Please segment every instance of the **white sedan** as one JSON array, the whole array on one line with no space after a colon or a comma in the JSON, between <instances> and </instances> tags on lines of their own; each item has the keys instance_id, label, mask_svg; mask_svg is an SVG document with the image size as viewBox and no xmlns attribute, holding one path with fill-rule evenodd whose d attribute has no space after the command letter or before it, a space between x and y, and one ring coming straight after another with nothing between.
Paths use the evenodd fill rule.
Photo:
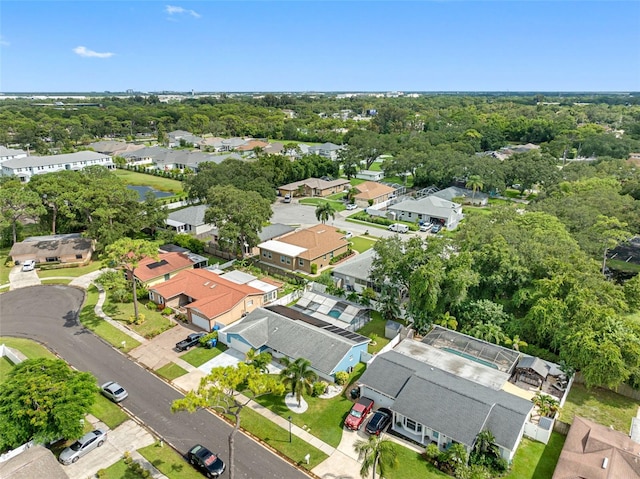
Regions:
<instances>
[{"instance_id":1,"label":"white sedan","mask_svg":"<svg viewBox=\"0 0 640 479\"><path fill-rule=\"evenodd\" d=\"M27 260L23 262L22 271L27 272L32 271L35 269L36 261L34 260Z\"/></svg>"},{"instance_id":2,"label":"white sedan","mask_svg":"<svg viewBox=\"0 0 640 479\"><path fill-rule=\"evenodd\" d=\"M353 203L351 203L346 205L346 210L353 210L357 209L357 205Z\"/></svg>"}]
</instances>

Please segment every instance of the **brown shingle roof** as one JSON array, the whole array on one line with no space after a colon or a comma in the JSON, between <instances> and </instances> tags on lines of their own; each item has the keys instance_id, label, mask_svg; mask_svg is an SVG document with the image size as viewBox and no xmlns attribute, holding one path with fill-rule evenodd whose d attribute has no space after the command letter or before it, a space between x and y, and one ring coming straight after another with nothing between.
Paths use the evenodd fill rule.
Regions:
<instances>
[{"instance_id":1,"label":"brown shingle roof","mask_svg":"<svg viewBox=\"0 0 640 479\"><path fill-rule=\"evenodd\" d=\"M260 148L264 148L268 146L269 144L270 143L258 140L250 140L244 145L240 146L236 148L236 151L250 151L257 147Z\"/></svg>"},{"instance_id":2,"label":"brown shingle roof","mask_svg":"<svg viewBox=\"0 0 640 479\"><path fill-rule=\"evenodd\" d=\"M263 292L250 286L233 283L208 270L196 269L181 271L173 278L150 289L168 300L182 294L194 299L186 308L196 309L208 318L214 318L229 311L246 297L255 295L262 296Z\"/></svg>"},{"instance_id":3,"label":"brown shingle roof","mask_svg":"<svg viewBox=\"0 0 640 479\"><path fill-rule=\"evenodd\" d=\"M282 237L279 241L285 243L304 248L307 250L298 256L304 259L312 260L336 250L348 244L348 241L344 238L344 234L340 233L337 228L323 224L320 224Z\"/></svg>"},{"instance_id":4,"label":"brown shingle roof","mask_svg":"<svg viewBox=\"0 0 640 479\"><path fill-rule=\"evenodd\" d=\"M152 258L146 258L140 261L135 271L135 275L138 280L145 282L161 276L181 270L193 266L193 262L184 254L176 252L159 254L158 259Z\"/></svg>"},{"instance_id":5,"label":"brown shingle roof","mask_svg":"<svg viewBox=\"0 0 640 479\"><path fill-rule=\"evenodd\" d=\"M395 190L395 188L379 183L370 181L365 182L357 185L354 187L360 192L354 198L366 200L379 198L379 197L393 193Z\"/></svg>"},{"instance_id":6,"label":"brown shingle roof","mask_svg":"<svg viewBox=\"0 0 640 479\"><path fill-rule=\"evenodd\" d=\"M305 185L310 188L313 188L322 190L327 189L338 186L351 184L348 180L344 179L339 179L330 181L326 181L318 178L310 178L303 180L299 181L278 187L282 190L295 191L300 187Z\"/></svg>"},{"instance_id":7,"label":"brown shingle roof","mask_svg":"<svg viewBox=\"0 0 640 479\"><path fill-rule=\"evenodd\" d=\"M79 254L86 254L93 251L93 241L88 238L81 238L43 239L39 240L38 237L33 237L33 240L26 240L14 244L11 249L9 255L14 256L29 254L35 258L43 260L47 257L61 257Z\"/></svg>"},{"instance_id":8,"label":"brown shingle roof","mask_svg":"<svg viewBox=\"0 0 640 479\"><path fill-rule=\"evenodd\" d=\"M567 437L552 479L572 479L576 478L589 479L640 479L640 444L633 442L627 435L580 417L576 415ZM606 468L602 468L606 460Z\"/></svg>"}]
</instances>

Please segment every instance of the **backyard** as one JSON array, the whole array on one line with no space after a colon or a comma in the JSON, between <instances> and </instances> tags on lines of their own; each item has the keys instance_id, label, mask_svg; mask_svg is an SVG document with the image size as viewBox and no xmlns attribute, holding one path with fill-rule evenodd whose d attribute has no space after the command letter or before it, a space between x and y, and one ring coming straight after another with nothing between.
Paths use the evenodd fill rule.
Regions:
<instances>
[{"instance_id":1,"label":"backyard","mask_svg":"<svg viewBox=\"0 0 640 479\"><path fill-rule=\"evenodd\" d=\"M609 390L598 388L587 389L583 384L573 383L566 402L560 412L560 420L569 424L573 422L574 414L606 426L611 426L616 430L628 434L632 419L638 412L638 401L621 395Z\"/></svg>"},{"instance_id":2,"label":"backyard","mask_svg":"<svg viewBox=\"0 0 640 479\"><path fill-rule=\"evenodd\" d=\"M368 351L369 353L374 354L378 352L389 343L389 339L385 338L385 330L386 320L383 319L380 313L376 311L371 311L371 320L356 332L362 335L371 338L375 337L375 344L369 344Z\"/></svg>"},{"instance_id":3,"label":"backyard","mask_svg":"<svg viewBox=\"0 0 640 479\"><path fill-rule=\"evenodd\" d=\"M353 250L357 251L358 253L362 253L372 248L376 241L376 239L373 239L366 236L357 236L350 239L351 244Z\"/></svg>"}]
</instances>

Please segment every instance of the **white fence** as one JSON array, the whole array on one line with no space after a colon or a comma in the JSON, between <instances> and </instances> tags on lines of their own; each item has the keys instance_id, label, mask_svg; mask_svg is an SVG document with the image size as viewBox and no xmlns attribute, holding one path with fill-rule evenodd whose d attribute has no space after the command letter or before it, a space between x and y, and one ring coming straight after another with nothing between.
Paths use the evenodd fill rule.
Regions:
<instances>
[{"instance_id":1,"label":"white fence","mask_svg":"<svg viewBox=\"0 0 640 479\"><path fill-rule=\"evenodd\" d=\"M542 443L547 444L554 429L555 417L554 419L550 419L548 423L544 425L536 424L529 422L525 423L524 431L524 435L529 438L538 441Z\"/></svg>"},{"instance_id":2,"label":"white fence","mask_svg":"<svg viewBox=\"0 0 640 479\"><path fill-rule=\"evenodd\" d=\"M298 300L303 294L305 290L296 290L292 292L273 301L268 303L268 306L278 305L282 305L286 306L292 302Z\"/></svg>"}]
</instances>

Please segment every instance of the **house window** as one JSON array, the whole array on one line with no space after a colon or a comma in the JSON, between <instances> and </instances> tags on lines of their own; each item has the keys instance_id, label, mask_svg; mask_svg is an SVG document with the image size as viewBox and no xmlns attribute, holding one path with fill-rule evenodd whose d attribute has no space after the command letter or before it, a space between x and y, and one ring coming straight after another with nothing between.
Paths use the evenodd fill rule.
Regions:
<instances>
[{"instance_id":1,"label":"house window","mask_svg":"<svg viewBox=\"0 0 640 479\"><path fill-rule=\"evenodd\" d=\"M281 263L285 263L286 259L285 261L285 256L283 255L281 255L280 259Z\"/></svg>"},{"instance_id":2,"label":"house window","mask_svg":"<svg viewBox=\"0 0 640 479\"><path fill-rule=\"evenodd\" d=\"M54 257L47 257L46 260L46 262L54 262L58 261L58 258Z\"/></svg>"},{"instance_id":3,"label":"house window","mask_svg":"<svg viewBox=\"0 0 640 479\"><path fill-rule=\"evenodd\" d=\"M247 302L247 306L249 307L253 305L253 300L248 300Z\"/></svg>"},{"instance_id":4,"label":"house window","mask_svg":"<svg viewBox=\"0 0 640 479\"><path fill-rule=\"evenodd\" d=\"M417 423L414 421L406 417L405 422L405 427L410 430L417 432L421 432L422 430L422 424Z\"/></svg>"},{"instance_id":5,"label":"house window","mask_svg":"<svg viewBox=\"0 0 640 479\"><path fill-rule=\"evenodd\" d=\"M75 257L77 259L82 259L82 254L76 254Z\"/></svg>"},{"instance_id":6,"label":"house window","mask_svg":"<svg viewBox=\"0 0 640 479\"><path fill-rule=\"evenodd\" d=\"M303 259L299 259L298 261L298 265L300 266L304 266L304 261Z\"/></svg>"},{"instance_id":7,"label":"house window","mask_svg":"<svg viewBox=\"0 0 640 479\"><path fill-rule=\"evenodd\" d=\"M291 263L291 258L287 257L286 259L286 263L290 265Z\"/></svg>"},{"instance_id":8,"label":"house window","mask_svg":"<svg viewBox=\"0 0 640 479\"><path fill-rule=\"evenodd\" d=\"M166 281L170 279L170 273L168 273L164 275L164 280Z\"/></svg>"},{"instance_id":9,"label":"house window","mask_svg":"<svg viewBox=\"0 0 640 479\"><path fill-rule=\"evenodd\" d=\"M333 258L334 257L334 253L333 250L330 254L330 258Z\"/></svg>"},{"instance_id":10,"label":"house window","mask_svg":"<svg viewBox=\"0 0 640 479\"><path fill-rule=\"evenodd\" d=\"M268 252L268 258L271 259L272 259L272 253L270 252Z\"/></svg>"},{"instance_id":11,"label":"house window","mask_svg":"<svg viewBox=\"0 0 640 479\"><path fill-rule=\"evenodd\" d=\"M263 257L267 257L267 252L265 251L263 251L262 254Z\"/></svg>"}]
</instances>

